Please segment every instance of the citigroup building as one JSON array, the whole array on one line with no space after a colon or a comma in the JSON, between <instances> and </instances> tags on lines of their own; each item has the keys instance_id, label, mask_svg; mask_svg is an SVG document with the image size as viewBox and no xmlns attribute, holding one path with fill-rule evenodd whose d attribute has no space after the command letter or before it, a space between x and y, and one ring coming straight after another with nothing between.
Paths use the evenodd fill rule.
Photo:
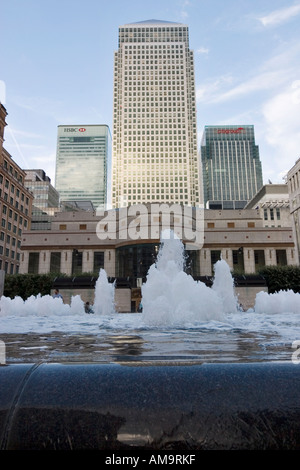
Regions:
<instances>
[{"instance_id":1,"label":"citigroup building","mask_svg":"<svg viewBox=\"0 0 300 470\"><path fill-rule=\"evenodd\" d=\"M201 145L201 152L203 179L204 202L207 208L216 209L242 209L247 204L263 185L262 168L259 153L259 148L255 142L254 125L245 125L243 126L205 126L204 132Z\"/></svg>"}]
</instances>

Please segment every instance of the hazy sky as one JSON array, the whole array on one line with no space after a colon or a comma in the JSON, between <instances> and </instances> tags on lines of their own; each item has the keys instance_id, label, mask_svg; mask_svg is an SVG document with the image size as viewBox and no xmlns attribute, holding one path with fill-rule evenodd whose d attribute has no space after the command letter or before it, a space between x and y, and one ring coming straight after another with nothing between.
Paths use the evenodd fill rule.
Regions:
<instances>
[{"instance_id":1,"label":"hazy sky","mask_svg":"<svg viewBox=\"0 0 300 470\"><path fill-rule=\"evenodd\" d=\"M152 19L180 22L189 25L190 47L194 51L197 100L198 142L199 147L204 125L253 124L262 162L264 181L283 182L283 177L300 156L300 0L150 0L146 2L141 0L8 0L2 0L1 11L0 97L8 112L4 146L22 168L43 168L54 182L57 132L57 126L63 124L108 124L112 131L113 89L113 56L118 47L118 27L124 24Z\"/></svg>"}]
</instances>

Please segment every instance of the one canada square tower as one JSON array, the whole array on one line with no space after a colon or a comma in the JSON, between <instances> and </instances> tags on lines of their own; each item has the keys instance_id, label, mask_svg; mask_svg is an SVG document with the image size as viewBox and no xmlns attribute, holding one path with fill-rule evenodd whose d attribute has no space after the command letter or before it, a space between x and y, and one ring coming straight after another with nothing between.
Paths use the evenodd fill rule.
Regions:
<instances>
[{"instance_id":1,"label":"one canada square tower","mask_svg":"<svg viewBox=\"0 0 300 470\"><path fill-rule=\"evenodd\" d=\"M119 28L119 46L115 53L114 70L113 144L112 161L112 207L123 207L133 204L153 202L170 203L197 206L202 202L199 179L199 159L197 145L196 111L193 52L189 49L189 36L188 27L184 24L153 20L124 25Z\"/></svg>"}]
</instances>

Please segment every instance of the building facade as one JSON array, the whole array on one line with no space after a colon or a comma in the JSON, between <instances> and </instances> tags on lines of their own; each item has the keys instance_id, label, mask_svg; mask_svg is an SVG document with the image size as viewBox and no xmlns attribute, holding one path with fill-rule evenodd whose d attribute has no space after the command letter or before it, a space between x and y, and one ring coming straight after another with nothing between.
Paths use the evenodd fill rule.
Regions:
<instances>
[{"instance_id":1,"label":"building facade","mask_svg":"<svg viewBox=\"0 0 300 470\"><path fill-rule=\"evenodd\" d=\"M112 207L125 207L132 204L161 201L196 206L202 202L199 180L199 163L197 142L195 89L193 52L189 48L189 33L187 25L176 23L151 20L142 22L124 25L119 28L119 46L114 59L113 155L112 166Z\"/></svg>"},{"instance_id":2,"label":"building facade","mask_svg":"<svg viewBox=\"0 0 300 470\"><path fill-rule=\"evenodd\" d=\"M255 142L254 130L254 126L250 125L243 126L205 126L204 132L201 144L202 175L203 179L204 204L206 208L217 209L241 209L246 205L263 185L262 171L261 162L259 156L259 149Z\"/></svg>"},{"instance_id":3,"label":"building facade","mask_svg":"<svg viewBox=\"0 0 300 470\"><path fill-rule=\"evenodd\" d=\"M26 187L34 196L32 207L31 230L42 229L50 229L51 225L51 218L55 212L59 211L59 194L51 183L51 179L47 176L44 170L40 169L25 169L26 174L24 183Z\"/></svg>"},{"instance_id":4,"label":"building facade","mask_svg":"<svg viewBox=\"0 0 300 470\"><path fill-rule=\"evenodd\" d=\"M127 219L125 228L118 210L112 209L101 216L86 211L55 213L50 231L27 231L22 238L22 261L21 272L42 273L52 272L56 273L60 272L69 275L79 275L83 273L97 274L100 268L104 268L110 277L131 278L133 284L137 284L139 279L145 279L149 268L156 259L160 242L158 229L157 236L150 237L152 227L155 222L156 215L147 217L148 230L146 232L149 236L139 237L136 233L131 238L129 229L133 224L140 225L139 214ZM257 272L260 267L267 265L297 265L292 227L264 227L260 211L252 209L245 210L204 210L204 235L202 249L189 251L189 272L194 276L212 276L214 264L222 257L233 271L248 274ZM175 219L171 218L170 228L174 228ZM188 247L187 239L183 239L184 244Z\"/></svg>"},{"instance_id":5,"label":"building facade","mask_svg":"<svg viewBox=\"0 0 300 470\"><path fill-rule=\"evenodd\" d=\"M298 263L300 263L300 157L295 163L295 164L290 170L287 175L287 182L290 201L290 209L292 221L292 225L294 236L296 252Z\"/></svg>"},{"instance_id":6,"label":"building facade","mask_svg":"<svg viewBox=\"0 0 300 470\"><path fill-rule=\"evenodd\" d=\"M59 193L61 201L91 201L95 209L100 206L103 208L108 201L109 196L108 189L108 182L110 178L109 171L111 160L111 135L108 125L88 125L74 126L62 125L58 127L55 186L55 188Z\"/></svg>"},{"instance_id":7,"label":"building facade","mask_svg":"<svg viewBox=\"0 0 300 470\"><path fill-rule=\"evenodd\" d=\"M51 183L51 179L47 176L44 170L40 169L25 169L26 176L25 177L25 185L33 194L34 198L33 205L41 210L45 210L49 208L57 208L59 205L59 194L56 190Z\"/></svg>"},{"instance_id":8,"label":"building facade","mask_svg":"<svg viewBox=\"0 0 300 470\"><path fill-rule=\"evenodd\" d=\"M7 112L3 105L0 102L0 219L1 223L0 232L0 269L8 274L14 274L19 272L21 252L21 242L23 231L31 229L30 228L33 195L24 185L26 174L17 164L3 146Z\"/></svg>"},{"instance_id":9,"label":"building facade","mask_svg":"<svg viewBox=\"0 0 300 470\"><path fill-rule=\"evenodd\" d=\"M267 184L262 186L255 196L249 201L245 207L245 209L257 209L260 211L264 227L292 227L292 220L290 212L290 204L288 188L288 184Z\"/></svg>"}]
</instances>

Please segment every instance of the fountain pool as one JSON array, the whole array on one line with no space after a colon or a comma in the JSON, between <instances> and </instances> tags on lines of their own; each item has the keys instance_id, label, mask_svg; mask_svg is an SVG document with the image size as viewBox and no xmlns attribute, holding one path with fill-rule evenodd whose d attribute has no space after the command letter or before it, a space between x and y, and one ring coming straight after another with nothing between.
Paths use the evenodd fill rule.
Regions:
<instances>
[{"instance_id":1,"label":"fountain pool","mask_svg":"<svg viewBox=\"0 0 300 470\"><path fill-rule=\"evenodd\" d=\"M211 289L200 282L196 282L183 271L185 258L183 245L179 239L165 233L162 237L162 242L157 261L150 268L146 282L142 287L143 313L116 313L114 309L114 285L108 284L105 271L101 269L95 290L94 314L85 314L83 300L78 296L73 297L71 305L63 304L62 300L46 296L29 297L25 302L20 298L11 299L2 297L0 301L0 339L5 343L7 363L78 361L106 363L168 362L193 363L214 362L218 363L229 362L292 361L295 356L295 346L300 337L300 295L292 292L281 292L271 295L261 292L257 295L255 309L244 312L238 309L238 300L235 296L232 277L227 263L222 259L215 264L215 279Z\"/></svg>"}]
</instances>

